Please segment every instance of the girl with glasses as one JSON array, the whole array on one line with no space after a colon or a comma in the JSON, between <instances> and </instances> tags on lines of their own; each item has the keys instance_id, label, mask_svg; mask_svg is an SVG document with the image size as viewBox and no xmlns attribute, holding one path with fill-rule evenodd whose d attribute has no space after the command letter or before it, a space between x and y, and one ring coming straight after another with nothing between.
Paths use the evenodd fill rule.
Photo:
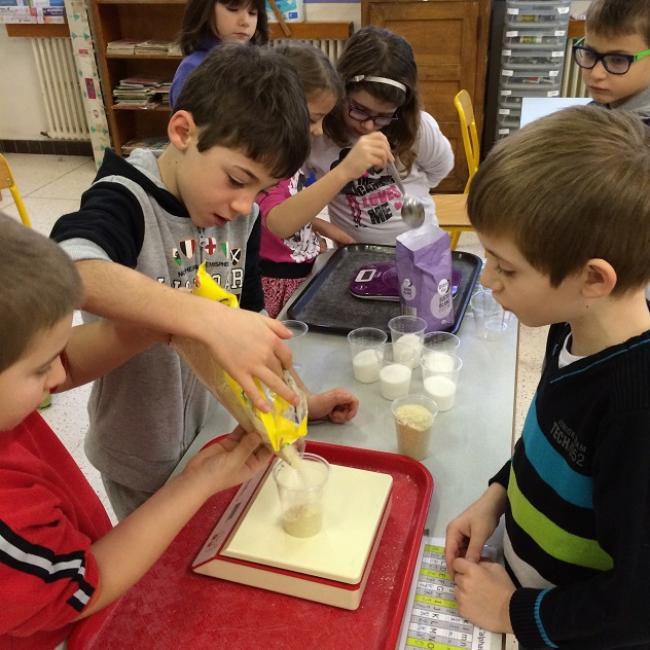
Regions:
<instances>
[{"instance_id":1,"label":"girl with glasses","mask_svg":"<svg viewBox=\"0 0 650 650\"><path fill-rule=\"evenodd\" d=\"M632 111L638 114L646 123L650 124L650 0L593 0L587 11L584 37L573 46L573 59L581 69L582 78L590 95L596 103L605 107Z\"/></svg>"},{"instance_id":2,"label":"girl with glasses","mask_svg":"<svg viewBox=\"0 0 650 650\"><path fill-rule=\"evenodd\" d=\"M337 169L355 149L353 145L371 137L387 142L390 147L390 155L343 186L329 201L329 213L332 223L339 227L355 242L394 245L396 236L408 229L400 216L403 195L386 163L393 160L407 194L417 198L424 204L428 222L435 223L435 208L429 191L451 172L454 161L451 146L433 117L420 109L417 88L417 69L412 49L405 39L387 30L369 26L356 32L348 41L337 66L345 86L345 96L323 122L324 136L312 139L312 152L306 166L319 178Z\"/></svg>"}]
</instances>

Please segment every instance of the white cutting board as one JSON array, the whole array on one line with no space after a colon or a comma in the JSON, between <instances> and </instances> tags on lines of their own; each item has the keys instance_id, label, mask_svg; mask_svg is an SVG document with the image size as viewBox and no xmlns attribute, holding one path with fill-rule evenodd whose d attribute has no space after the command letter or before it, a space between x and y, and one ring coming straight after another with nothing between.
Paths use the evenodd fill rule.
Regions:
<instances>
[{"instance_id":1,"label":"white cutting board","mask_svg":"<svg viewBox=\"0 0 650 650\"><path fill-rule=\"evenodd\" d=\"M270 471L256 497L231 538L222 551L221 555L355 585L360 581L391 489L392 477L387 474L331 464L330 473L323 497L323 527L317 535L309 538L299 538L286 534L282 527L279 497Z\"/></svg>"}]
</instances>

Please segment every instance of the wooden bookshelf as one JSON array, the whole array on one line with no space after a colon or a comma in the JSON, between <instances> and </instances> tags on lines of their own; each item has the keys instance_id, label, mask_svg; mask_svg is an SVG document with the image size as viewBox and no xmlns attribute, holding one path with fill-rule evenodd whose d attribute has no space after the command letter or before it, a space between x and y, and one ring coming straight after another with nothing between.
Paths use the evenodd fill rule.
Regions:
<instances>
[{"instance_id":1,"label":"wooden bookshelf","mask_svg":"<svg viewBox=\"0 0 650 650\"><path fill-rule=\"evenodd\" d=\"M112 91L122 78L138 75L155 75L171 80L182 57L177 55L146 54L107 54L107 43L123 39L134 39L142 41L151 39L172 41L176 39L181 26L186 0L91 0L91 9L95 30L95 43L112 145L117 153L121 153L124 144L133 138L158 137L164 136L170 111L165 105L151 109L116 107L112 95ZM289 23L291 38L306 39L345 39L352 33L352 23L342 22L322 23ZM270 23L271 38L285 38L276 23Z\"/></svg>"}]
</instances>

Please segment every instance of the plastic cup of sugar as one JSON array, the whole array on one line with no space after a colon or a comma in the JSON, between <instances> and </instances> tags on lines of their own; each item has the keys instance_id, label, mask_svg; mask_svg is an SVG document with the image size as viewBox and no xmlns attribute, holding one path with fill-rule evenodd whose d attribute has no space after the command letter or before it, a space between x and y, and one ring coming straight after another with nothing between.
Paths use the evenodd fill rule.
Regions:
<instances>
[{"instance_id":1,"label":"plastic cup of sugar","mask_svg":"<svg viewBox=\"0 0 650 650\"><path fill-rule=\"evenodd\" d=\"M323 496L329 475L329 462L316 454L304 453L301 460L295 467L282 460L278 460L273 470L273 475L278 491L280 501L282 525L286 533L295 537L310 537L317 534L321 530L323 523Z\"/></svg>"},{"instance_id":2,"label":"plastic cup of sugar","mask_svg":"<svg viewBox=\"0 0 650 650\"><path fill-rule=\"evenodd\" d=\"M391 334L391 338L393 355L393 362L405 365L412 369L417 367L421 358L424 335L427 325L426 321L420 317L408 315L401 315L393 318L387 323Z\"/></svg>"},{"instance_id":3,"label":"plastic cup of sugar","mask_svg":"<svg viewBox=\"0 0 650 650\"><path fill-rule=\"evenodd\" d=\"M403 364L393 363L384 366L380 372L380 378L381 394L385 399L392 400L405 396L409 393L412 373L411 368Z\"/></svg>"},{"instance_id":4,"label":"plastic cup of sugar","mask_svg":"<svg viewBox=\"0 0 650 650\"><path fill-rule=\"evenodd\" d=\"M352 330L347 337L349 344L354 378L361 383L372 383L378 381L384 358L385 347L387 340L387 333L377 328L367 327L362 327Z\"/></svg>"},{"instance_id":5,"label":"plastic cup of sugar","mask_svg":"<svg viewBox=\"0 0 650 650\"><path fill-rule=\"evenodd\" d=\"M475 293L471 298L470 303L474 317L476 327L476 331L479 337L485 340L497 340L508 327L510 319L511 313L505 310L492 295L492 291L488 289L483 289Z\"/></svg>"},{"instance_id":6,"label":"plastic cup of sugar","mask_svg":"<svg viewBox=\"0 0 650 650\"><path fill-rule=\"evenodd\" d=\"M423 378L423 386L425 391L437 404L440 411L447 411L453 407L455 400L460 371L462 367L462 360L456 355L443 352L433 352L424 356L421 363Z\"/></svg>"},{"instance_id":7,"label":"plastic cup of sugar","mask_svg":"<svg viewBox=\"0 0 650 650\"><path fill-rule=\"evenodd\" d=\"M428 456L430 447L433 424L439 409L435 401L427 395L415 394L399 398L393 401L392 412L394 418L397 438L398 453L406 455L417 460L422 460Z\"/></svg>"}]
</instances>

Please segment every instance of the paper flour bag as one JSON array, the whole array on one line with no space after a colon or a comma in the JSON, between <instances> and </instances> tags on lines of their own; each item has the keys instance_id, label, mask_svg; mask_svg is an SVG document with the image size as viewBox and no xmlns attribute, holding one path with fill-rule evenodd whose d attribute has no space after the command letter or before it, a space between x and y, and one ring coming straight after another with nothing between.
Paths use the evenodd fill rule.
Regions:
<instances>
[{"instance_id":1,"label":"paper flour bag","mask_svg":"<svg viewBox=\"0 0 650 650\"><path fill-rule=\"evenodd\" d=\"M438 227L430 224L425 224L419 228L405 232L397 237L396 246L396 262L400 299L403 314L420 316L427 321L427 331L448 330L453 326L454 314L452 298L452 267L449 235Z\"/></svg>"}]
</instances>

